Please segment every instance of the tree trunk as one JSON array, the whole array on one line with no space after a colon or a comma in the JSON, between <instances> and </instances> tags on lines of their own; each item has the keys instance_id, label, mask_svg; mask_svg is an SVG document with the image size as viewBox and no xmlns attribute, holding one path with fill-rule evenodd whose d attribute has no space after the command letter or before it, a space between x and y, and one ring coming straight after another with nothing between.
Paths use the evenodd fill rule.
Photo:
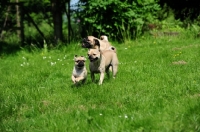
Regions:
<instances>
[{"instance_id":1,"label":"tree trunk","mask_svg":"<svg viewBox=\"0 0 200 132\"><path fill-rule=\"evenodd\" d=\"M67 10L65 7L65 12L67 17L68 27L68 44L70 44L70 42L71 40L70 41L71 37L73 37L73 31L71 25L71 21L70 17L71 15L70 10L71 12L70 5L70 0L65 1L67 2Z\"/></svg>"},{"instance_id":2,"label":"tree trunk","mask_svg":"<svg viewBox=\"0 0 200 132\"><path fill-rule=\"evenodd\" d=\"M63 6L61 4L61 0L51 0L52 12L53 17L54 31L54 38L56 43L59 41L63 41L63 37L62 26L62 8Z\"/></svg>"},{"instance_id":3,"label":"tree trunk","mask_svg":"<svg viewBox=\"0 0 200 132\"><path fill-rule=\"evenodd\" d=\"M22 9L23 3L20 3L19 0L14 1L16 2L16 19L17 29L18 27L17 32L18 38L20 38L21 43L22 47L24 43L24 32L23 19L24 19L23 16L24 15Z\"/></svg>"},{"instance_id":4,"label":"tree trunk","mask_svg":"<svg viewBox=\"0 0 200 132\"><path fill-rule=\"evenodd\" d=\"M16 19L17 27L20 28L21 27L20 22L20 16L19 5L16 5ZM21 38L21 32L18 28L17 32L18 38ZM18 0L16 0L16 3L18 3Z\"/></svg>"},{"instance_id":5,"label":"tree trunk","mask_svg":"<svg viewBox=\"0 0 200 132\"><path fill-rule=\"evenodd\" d=\"M3 31L7 24L7 22L9 19L9 15L8 15L10 11L10 8L12 7L8 6L6 14L6 17L4 22L3 27L0 31L0 35L1 33L0 38L1 39L3 39L3 34L4 36Z\"/></svg>"},{"instance_id":6,"label":"tree trunk","mask_svg":"<svg viewBox=\"0 0 200 132\"><path fill-rule=\"evenodd\" d=\"M70 0L68 2L68 12L67 16L68 20L68 42L70 45L70 40L71 32L70 31L71 27L71 23L69 22L71 22L70 17Z\"/></svg>"}]
</instances>

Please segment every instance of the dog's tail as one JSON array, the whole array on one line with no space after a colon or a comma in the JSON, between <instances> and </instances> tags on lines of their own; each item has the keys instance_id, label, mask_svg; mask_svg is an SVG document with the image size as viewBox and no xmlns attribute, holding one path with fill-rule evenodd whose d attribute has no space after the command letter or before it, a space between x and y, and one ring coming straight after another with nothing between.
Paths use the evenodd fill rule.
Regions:
<instances>
[{"instance_id":1,"label":"dog's tail","mask_svg":"<svg viewBox=\"0 0 200 132\"><path fill-rule=\"evenodd\" d=\"M116 49L113 45L112 47L111 45L110 50L112 50L116 53L117 53Z\"/></svg>"},{"instance_id":2,"label":"dog's tail","mask_svg":"<svg viewBox=\"0 0 200 132\"><path fill-rule=\"evenodd\" d=\"M100 40L103 40L108 41L108 37L106 35L102 35L101 37L100 35Z\"/></svg>"}]
</instances>

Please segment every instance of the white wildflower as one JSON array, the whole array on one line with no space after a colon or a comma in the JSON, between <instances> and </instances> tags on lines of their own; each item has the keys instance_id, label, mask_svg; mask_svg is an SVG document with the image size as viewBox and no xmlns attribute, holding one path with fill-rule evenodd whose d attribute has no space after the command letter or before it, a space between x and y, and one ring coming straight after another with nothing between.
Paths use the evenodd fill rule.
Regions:
<instances>
[{"instance_id":1,"label":"white wildflower","mask_svg":"<svg viewBox=\"0 0 200 132\"><path fill-rule=\"evenodd\" d=\"M67 56L66 55L62 58L65 59L66 59Z\"/></svg>"},{"instance_id":2,"label":"white wildflower","mask_svg":"<svg viewBox=\"0 0 200 132\"><path fill-rule=\"evenodd\" d=\"M55 62L51 62L51 66L55 65L57 63Z\"/></svg>"},{"instance_id":3,"label":"white wildflower","mask_svg":"<svg viewBox=\"0 0 200 132\"><path fill-rule=\"evenodd\" d=\"M128 118L127 114L126 116L125 114L125 118Z\"/></svg>"}]
</instances>

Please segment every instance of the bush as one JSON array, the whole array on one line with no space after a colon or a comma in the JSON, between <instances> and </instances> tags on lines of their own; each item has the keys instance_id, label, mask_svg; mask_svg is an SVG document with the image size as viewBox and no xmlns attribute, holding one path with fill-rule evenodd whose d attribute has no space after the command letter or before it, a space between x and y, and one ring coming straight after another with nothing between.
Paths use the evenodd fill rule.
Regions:
<instances>
[{"instance_id":1,"label":"bush","mask_svg":"<svg viewBox=\"0 0 200 132\"><path fill-rule=\"evenodd\" d=\"M124 40L128 39L132 39L137 37L141 35L144 23L150 22L150 23L157 19L157 11L159 11L161 7L157 4L157 0L148 0L140 1L142 0L132 1L125 1L115 0L101 1L97 2L94 0L90 0L90 1L86 3L86 2L81 4L81 10L82 11L78 12L77 16L81 21L82 30L82 34L83 38L87 34L91 34L95 36L99 36L103 34L107 35L111 38L124 41Z\"/></svg>"}]
</instances>

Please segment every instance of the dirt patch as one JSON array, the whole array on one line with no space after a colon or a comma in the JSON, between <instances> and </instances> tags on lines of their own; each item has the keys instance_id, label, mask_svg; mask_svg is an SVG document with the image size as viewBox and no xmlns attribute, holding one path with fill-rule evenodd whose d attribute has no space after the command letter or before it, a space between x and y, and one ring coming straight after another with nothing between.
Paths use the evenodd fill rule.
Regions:
<instances>
[{"instance_id":1,"label":"dirt patch","mask_svg":"<svg viewBox=\"0 0 200 132\"><path fill-rule=\"evenodd\" d=\"M171 50L181 50L183 49L194 48L192 47L196 48L200 46L200 45L197 44L193 45L195 44L191 44L187 46L177 47L176 47Z\"/></svg>"},{"instance_id":2,"label":"dirt patch","mask_svg":"<svg viewBox=\"0 0 200 132\"><path fill-rule=\"evenodd\" d=\"M172 63L172 64L177 65L184 65L188 63L182 60L179 61L173 62Z\"/></svg>"},{"instance_id":3,"label":"dirt patch","mask_svg":"<svg viewBox=\"0 0 200 132\"><path fill-rule=\"evenodd\" d=\"M168 36L179 36L180 34L180 32L166 31L165 32L159 31L152 31L148 32L153 36L155 37Z\"/></svg>"}]
</instances>

